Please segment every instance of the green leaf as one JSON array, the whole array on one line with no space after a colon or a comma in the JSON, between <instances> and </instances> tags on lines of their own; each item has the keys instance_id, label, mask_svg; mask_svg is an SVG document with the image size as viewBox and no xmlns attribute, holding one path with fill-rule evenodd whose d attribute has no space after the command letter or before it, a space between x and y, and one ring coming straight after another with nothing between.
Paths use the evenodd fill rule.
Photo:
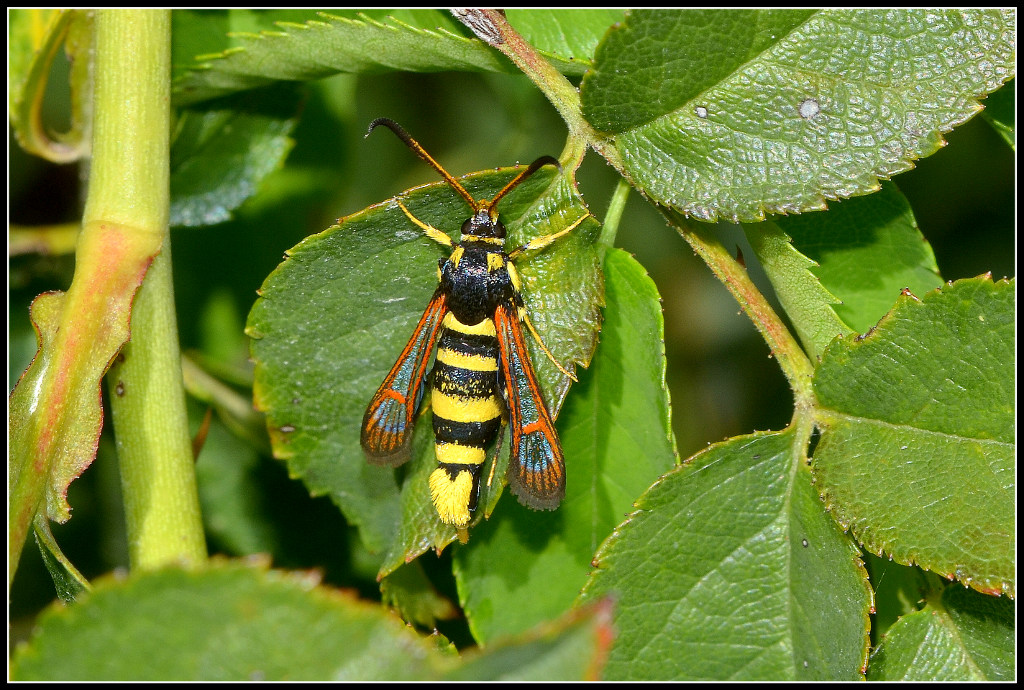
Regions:
<instances>
[{"instance_id":1,"label":"green leaf","mask_svg":"<svg viewBox=\"0 0 1024 690\"><path fill-rule=\"evenodd\" d=\"M892 183L884 183L880 193L832 204L828 214L814 213L783 217L763 223L745 225L744 229L769 277L778 296L812 358L818 357L835 336L852 332L865 333L887 312L903 288L922 294L941 285L941 280L933 252L918 228L908 202Z\"/></svg>"},{"instance_id":2,"label":"green leaf","mask_svg":"<svg viewBox=\"0 0 1024 690\"><path fill-rule=\"evenodd\" d=\"M643 125L682 108L695 96L724 81L747 63L756 60L769 48L815 14L813 10L748 10L744 11L680 10L647 11L628 11L624 21L606 36L595 57L595 68L583 81L582 92L585 116L597 130L615 134Z\"/></svg>"},{"instance_id":3,"label":"green leaf","mask_svg":"<svg viewBox=\"0 0 1024 690\"><path fill-rule=\"evenodd\" d=\"M599 42L612 24L623 20L625 10L608 8L568 9L532 9L509 8L505 12L510 23L535 48L555 65L563 74L581 76L592 65L594 53Z\"/></svg>"},{"instance_id":4,"label":"green leaf","mask_svg":"<svg viewBox=\"0 0 1024 690\"><path fill-rule=\"evenodd\" d=\"M398 567L380 581L380 586L383 602L399 611L404 620L428 628L436 628L437 620L449 620L459 615L451 601L439 594L426 575L419 560Z\"/></svg>"},{"instance_id":5,"label":"green leaf","mask_svg":"<svg viewBox=\"0 0 1024 690\"><path fill-rule=\"evenodd\" d=\"M33 523L33 532L45 565L53 580L57 594L64 603L71 603L81 594L90 590L91 586L88 581L78 570L63 553L52 534L47 517L37 514Z\"/></svg>"},{"instance_id":6,"label":"green leaf","mask_svg":"<svg viewBox=\"0 0 1024 690\"><path fill-rule=\"evenodd\" d=\"M792 429L783 432L754 434L713 445L658 481L637 503L638 510L603 544L594 561L597 567L582 594L583 601L614 594L616 635L605 675L607 680L738 679L856 679L866 661L868 612L873 600L857 550L822 509L803 459L803 439Z\"/></svg>"},{"instance_id":7,"label":"green leaf","mask_svg":"<svg viewBox=\"0 0 1024 690\"><path fill-rule=\"evenodd\" d=\"M176 42L175 66L185 65L195 59L191 72L176 69L176 102L187 103L261 85L277 79L307 80L344 72L421 71L512 71L512 67L499 53L473 37L448 11L422 9L337 10L321 13L305 10L246 10L214 11L179 10L174 13ZM580 77L591 64L596 46L611 24L624 18L622 9L596 8L579 10L508 9L509 22L561 72Z\"/></svg>"},{"instance_id":8,"label":"green leaf","mask_svg":"<svg viewBox=\"0 0 1024 690\"><path fill-rule=\"evenodd\" d=\"M92 32L91 13L80 10L36 9L9 9L8 37L9 109L11 127L20 145L28 152L58 163L70 163L86 155L89 147L89 123L92 117L85 104L91 102L90 52L92 48ZM55 132L42 120L44 100L54 59L62 44L71 63L69 78L70 94L70 126L67 132Z\"/></svg>"},{"instance_id":9,"label":"green leaf","mask_svg":"<svg viewBox=\"0 0 1024 690\"><path fill-rule=\"evenodd\" d=\"M190 570L168 569L132 575L126 579L104 578L74 606L53 606L42 615L31 640L14 651L10 676L17 680L129 681L376 680L523 678L585 679L599 674L609 638L607 603L580 611L515 640L467 657L465 665L433 637L422 637L381 606L358 600L349 593L319 586L315 575L266 570L265 566L215 560L207 568Z\"/></svg>"},{"instance_id":10,"label":"green leaf","mask_svg":"<svg viewBox=\"0 0 1024 690\"><path fill-rule=\"evenodd\" d=\"M8 15L8 59L9 91L9 107L12 111L23 96L21 91L33 76L33 64L38 58L40 51L47 48L47 43L56 40L61 24L69 20L71 12L67 10L49 9L21 9L11 8Z\"/></svg>"},{"instance_id":11,"label":"green leaf","mask_svg":"<svg viewBox=\"0 0 1024 690\"><path fill-rule=\"evenodd\" d=\"M594 70L584 78L581 93L585 116L597 129L611 134L627 175L648 197L702 220L762 221L766 213L791 213L825 208L826 201L878 190L878 180L912 168L914 160L931 154L943 144L942 134L980 111L979 99L1015 74L1015 10L676 10L636 11L598 47Z\"/></svg>"},{"instance_id":12,"label":"green leaf","mask_svg":"<svg viewBox=\"0 0 1024 690\"><path fill-rule=\"evenodd\" d=\"M277 80L303 81L325 77L341 72L381 72L393 70L428 72L461 70L484 71L508 71L512 68L501 55L478 40L453 32L451 16L436 10L417 10L403 16L414 23L390 17L376 19L362 12L350 17L320 14L320 19L299 24L279 22L276 30L235 36L235 46L219 54L198 57L205 61L175 84L175 103L187 104L241 90L262 86Z\"/></svg>"},{"instance_id":13,"label":"green leaf","mask_svg":"<svg viewBox=\"0 0 1024 690\"><path fill-rule=\"evenodd\" d=\"M612 601L606 600L591 606L576 609L554 623L545 624L513 640L488 646L483 654L466 654L466 663L461 667L445 675L442 680L461 681L545 681L600 680L609 644L615 634L611 624Z\"/></svg>"},{"instance_id":14,"label":"green leaf","mask_svg":"<svg viewBox=\"0 0 1024 690\"><path fill-rule=\"evenodd\" d=\"M228 51L238 46L243 36L277 30L276 22L299 23L317 19L319 15L316 9L247 9L237 8L228 10L192 9L180 9L172 11L172 80L177 80L186 74L188 70L195 67L194 58Z\"/></svg>"},{"instance_id":15,"label":"green leaf","mask_svg":"<svg viewBox=\"0 0 1024 690\"><path fill-rule=\"evenodd\" d=\"M478 641L487 644L499 637L520 632L569 610L586 580L595 549L625 515L639 495L662 473L673 467L676 455L671 431L668 393L665 385L664 330L658 291L643 269L626 251L610 250L605 259L605 315L600 344L592 364L568 397L557 424L567 466L566 499L555 513L532 511L515 505L509 496L498 516L478 526L467 546L455 548L453 566L470 629Z\"/></svg>"},{"instance_id":16,"label":"green leaf","mask_svg":"<svg viewBox=\"0 0 1024 690\"><path fill-rule=\"evenodd\" d=\"M838 335L849 333L852 329L837 315L835 305L843 303L821 281L813 270L818 264L797 250L790 237L774 222L766 221L758 224L744 224L743 229L782 306L792 322L808 355L812 360L818 357L830 341Z\"/></svg>"},{"instance_id":17,"label":"green leaf","mask_svg":"<svg viewBox=\"0 0 1024 690\"><path fill-rule=\"evenodd\" d=\"M872 638L877 642L897 620L903 616L917 611L928 588L929 580L938 579L915 566L904 566L889 559L865 552L863 558L874 590L876 610L872 622Z\"/></svg>"},{"instance_id":18,"label":"green leaf","mask_svg":"<svg viewBox=\"0 0 1024 690\"><path fill-rule=\"evenodd\" d=\"M297 123L302 94L295 86L284 84L207 103L199 107L183 110L179 116L172 144L170 185L171 193L170 225L192 227L216 224L228 220L233 210L255 193L261 181L269 174L281 166L293 143L289 136Z\"/></svg>"},{"instance_id":19,"label":"green leaf","mask_svg":"<svg viewBox=\"0 0 1024 690\"><path fill-rule=\"evenodd\" d=\"M309 238L288 252L288 259L266 279L248 322L256 368L255 397L259 408L266 411L275 454L286 459L293 476L301 477L314 494L329 493L352 524L358 525L367 548L385 553L381 576L432 546L441 548L455 537L454 528L442 524L431 505L424 475L435 466L428 418L421 417L414 442L413 460L396 475L394 470L369 465L359 446L359 425L369 400L409 338L436 285L437 262L445 250L424 236L392 200L345 218L342 224ZM601 289L595 250L596 222L589 220L550 247L517 260L532 321L555 357L565 365L588 361L595 345ZM543 169L510 193L501 203L500 212L509 232L508 247L563 228L586 213L585 206L563 177ZM402 201L415 216L452 233L470 215L465 202L443 182L408 191ZM548 405L558 410L569 383L537 348L530 349ZM514 176L515 169L501 169L462 178L463 185L477 198L489 198Z\"/></svg>"},{"instance_id":20,"label":"green leaf","mask_svg":"<svg viewBox=\"0 0 1024 690\"><path fill-rule=\"evenodd\" d=\"M903 617L893 626L871 658L868 675L869 680L892 681L1002 681L1015 679L1016 651L1014 640L1015 625L1014 604L1006 597L990 597L952 584L923 609Z\"/></svg>"},{"instance_id":21,"label":"green leaf","mask_svg":"<svg viewBox=\"0 0 1024 690\"><path fill-rule=\"evenodd\" d=\"M902 564L916 564L987 593L1015 592L1014 280L993 282L987 277L959 281L919 298L906 294L869 335L836 340L825 352L813 382L820 407L814 413L822 433L813 464L818 486L834 514L871 552L887 554Z\"/></svg>"},{"instance_id":22,"label":"green leaf","mask_svg":"<svg viewBox=\"0 0 1024 690\"><path fill-rule=\"evenodd\" d=\"M42 616L32 641L16 652L12 676L22 680L118 681L123 680L335 680L410 679L420 677L442 658L431 643L415 634L398 618L342 592L333 592L316 586L316 578L304 573L291 574L222 561L205 570L161 570L119 581L110 577L96 582L94 591L76 606L51 609Z\"/></svg>"},{"instance_id":23,"label":"green leaf","mask_svg":"<svg viewBox=\"0 0 1024 690\"><path fill-rule=\"evenodd\" d=\"M909 289L916 294L922 294L941 285L941 278L932 249L918 228L911 208L905 197L890 183L883 183L880 193L832 204L828 214L810 214L780 218L776 222L792 238L795 245L818 265L811 270L827 289L843 301L835 309L837 315L859 333L864 333L888 311L902 289Z\"/></svg>"}]
</instances>

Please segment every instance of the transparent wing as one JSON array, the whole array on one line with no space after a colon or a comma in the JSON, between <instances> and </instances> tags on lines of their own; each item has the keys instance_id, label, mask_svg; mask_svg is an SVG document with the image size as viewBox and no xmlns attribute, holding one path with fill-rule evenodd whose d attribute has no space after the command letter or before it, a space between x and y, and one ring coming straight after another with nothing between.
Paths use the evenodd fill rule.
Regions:
<instances>
[{"instance_id":1,"label":"transparent wing","mask_svg":"<svg viewBox=\"0 0 1024 690\"><path fill-rule=\"evenodd\" d=\"M363 419L361 430L361 444L370 462L374 464L396 466L408 461L416 414L422 395L424 378L439 327L447 310L444 296L438 289L432 298L405 348L370 402Z\"/></svg>"},{"instance_id":2,"label":"transparent wing","mask_svg":"<svg viewBox=\"0 0 1024 690\"><path fill-rule=\"evenodd\" d=\"M530 359L516 308L510 304L499 306L495 313L495 325L500 348L501 364L507 394L511 432L511 453L507 474L508 486L522 504L535 509L552 510L558 506L565 494L565 471L564 458L551 417L544 403Z\"/></svg>"}]
</instances>

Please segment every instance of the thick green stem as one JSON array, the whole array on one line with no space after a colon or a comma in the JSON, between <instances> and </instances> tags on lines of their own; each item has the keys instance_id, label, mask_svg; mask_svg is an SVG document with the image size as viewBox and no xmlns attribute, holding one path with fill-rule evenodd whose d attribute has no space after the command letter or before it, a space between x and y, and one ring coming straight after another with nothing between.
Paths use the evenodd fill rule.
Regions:
<instances>
[{"instance_id":1,"label":"thick green stem","mask_svg":"<svg viewBox=\"0 0 1024 690\"><path fill-rule=\"evenodd\" d=\"M108 374L111 407L121 474L131 566L148 570L169 563L198 563L206 557L186 415L174 306L168 228L169 189L170 13L164 10L99 10L96 18L94 128L90 189L83 220L86 227L101 223L113 223L139 233L158 233L163 237L162 252L156 256L134 301L131 320L131 338Z\"/></svg>"}]
</instances>

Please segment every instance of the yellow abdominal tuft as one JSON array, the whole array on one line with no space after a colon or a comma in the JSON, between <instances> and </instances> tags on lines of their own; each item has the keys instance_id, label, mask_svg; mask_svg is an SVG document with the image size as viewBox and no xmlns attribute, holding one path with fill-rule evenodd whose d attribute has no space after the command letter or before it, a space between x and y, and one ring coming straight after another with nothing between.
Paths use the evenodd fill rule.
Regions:
<instances>
[{"instance_id":1,"label":"yellow abdominal tuft","mask_svg":"<svg viewBox=\"0 0 1024 690\"><path fill-rule=\"evenodd\" d=\"M470 520L469 503L473 489L473 477L469 471L459 471L453 480L444 468L436 468L429 477L429 484L433 503L442 521L460 528L464 528Z\"/></svg>"}]
</instances>

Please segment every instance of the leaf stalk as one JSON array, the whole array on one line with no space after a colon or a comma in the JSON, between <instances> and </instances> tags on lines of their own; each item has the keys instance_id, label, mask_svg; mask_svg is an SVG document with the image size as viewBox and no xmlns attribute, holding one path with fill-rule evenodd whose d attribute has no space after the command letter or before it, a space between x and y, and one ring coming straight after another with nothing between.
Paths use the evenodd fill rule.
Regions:
<instances>
[{"instance_id":1,"label":"leaf stalk","mask_svg":"<svg viewBox=\"0 0 1024 690\"><path fill-rule=\"evenodd\" d=\"M750 278L746 269L713 235L714 225L689 221L673 211L661 208L683 237L733 295L743 310L749 316L776 358L794 394L795 417L798 418L810 413L816 404L812 384L814 368L797 341Z\"/></svg>"}]
</instances>

